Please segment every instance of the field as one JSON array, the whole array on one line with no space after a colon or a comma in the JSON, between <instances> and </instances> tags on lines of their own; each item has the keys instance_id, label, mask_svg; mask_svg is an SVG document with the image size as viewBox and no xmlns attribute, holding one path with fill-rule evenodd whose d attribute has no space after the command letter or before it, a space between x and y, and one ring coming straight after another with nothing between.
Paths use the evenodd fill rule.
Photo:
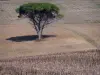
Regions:
<instances>
[{"instance_id":1,"label":"field","mask_svg":"<svg viewBox=\"0 0 100 75\"><path fill-rule=\"evenodd\" d=\"M43 55L32 57L24 57L16 58L8 59L4 59L0 60L0 75L100 75L100 51L98 50L93 50L89 51L83 51L67 53L64 52L64 53L51 54L47 55Z\"/></svg>"},{"instance_id":2,"label":"field","mask_svg":"<svg viewBox=\"0 0 100 75\"><path fill-rule=\"evenodd\" d=\"M17 7L24 3L33 2L49 2L53 3L57 5L61 8L61 13L63 13L65 17L64 18L62 21L62 23L72 24L73 22L73 24L86 23L100 23L100 1L98 0L60 0L62 1L58 0L52 0L54 1L50 0L16 0L18 1L14 0L9 0L5 1L0 1L0 10L1 8L0 15L1 18L0 19L0 24L10 24L14 23L12 22L13 20L15 25L17 21L16 18L17 20L17 15L15 11L16 7ZM22 22L21 24L23 24Z\"/></svg>"},{"instance_id":3,"label":"field","mask_svg":"<svg viewBox=\"0 0 100 75\"><path fill-rule=\"evenodd\" d=\"M99 57L100 49L100 1L98 0L49 0L1 0L0 3L0 75L2 75L5 71L6 73L10 71L11 71L12 74L7 74L8 75L18 75L17 73L13 73L11 69L15 69L14 72L17 68L20 69L19 75L25 75L26 71L27 70L31 74L26 74L28 75L32 75L31 72L35 75L40 75L41 72L44 75L100 75L100 61ZM63 14L64 14L64 18L58 21L53 23L44 29L43 35L44 39L42 41L38 42L36 33L34 29L30 23L28 19L24 18L20 19L17 17L18 15L15 11L15 9L24 3L28 3L29 2L50 2L56 4L60 7L62 15ZM22 72L23 70L23 74L21 74L21 70ZM10 70L7 69L9 69L10 66Z\"/></svg>"}]
</instances>

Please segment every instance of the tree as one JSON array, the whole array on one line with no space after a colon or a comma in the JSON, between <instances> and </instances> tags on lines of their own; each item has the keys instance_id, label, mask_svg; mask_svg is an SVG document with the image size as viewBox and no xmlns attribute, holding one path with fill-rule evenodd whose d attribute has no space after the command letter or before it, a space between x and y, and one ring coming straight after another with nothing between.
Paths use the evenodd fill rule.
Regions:
<instances>
[{"instance_id":1,"label":"tree","mask_svg":"<svg viewBox=\"0 0 100 75\"><path fill-rule=\"evenodd\" d=\"M16 11L19 13L19 17L18 15L19 18L23 16L29 18L31 22L32 22L35 29L37 33L39 41L40 40L42 39L42 34L43 30L45 27L47 25L53 22L59 18L63 17L59 14L59 9L56 5L49 3L28 3L26 4L21 5L19 8L18 7Z\"/></svg>"}]
</instances>

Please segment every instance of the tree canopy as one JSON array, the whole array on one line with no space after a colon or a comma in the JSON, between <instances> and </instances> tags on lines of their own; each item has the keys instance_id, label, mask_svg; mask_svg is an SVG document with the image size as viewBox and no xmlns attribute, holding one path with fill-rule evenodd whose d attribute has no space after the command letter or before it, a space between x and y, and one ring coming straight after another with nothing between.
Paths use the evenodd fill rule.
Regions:
<instances>
[{"instance_id":1,"label":"tree canopy","mask_svg":"<svg viewBox=\"0 0 100 75\"><path fill-rule=\"evenodd\" d=\"M53 11L57 13L59 12L59 8L55 5L50 3L26 3L28 4L24 4L20 6L20 7L15 10L19 13L20 11L21 10L23 14L33 11L44 11L53 12Z\"/></svg>"}]
</instances>

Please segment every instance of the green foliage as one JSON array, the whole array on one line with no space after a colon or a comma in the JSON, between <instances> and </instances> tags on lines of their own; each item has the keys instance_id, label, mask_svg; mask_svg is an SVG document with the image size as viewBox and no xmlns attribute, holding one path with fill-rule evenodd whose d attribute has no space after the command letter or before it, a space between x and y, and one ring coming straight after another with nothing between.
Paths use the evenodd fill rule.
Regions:
<instances>
[{"instance_id":1,"label":"green foliage","mask_svg":"<svg viewBox=\"0 0 100 75\"><path fill-rule=\"evenodd\" d=\"M19 12L19 9L23 10L25 12L32 11L36 11L34 10L39 11L45 10L48 11L54 11L58 13L59 12L59 8L55 5L50 3L26 3L28 4L24 4L20 6L20 7L16 9L16 12Z\"/></svg>"}]
</instances>

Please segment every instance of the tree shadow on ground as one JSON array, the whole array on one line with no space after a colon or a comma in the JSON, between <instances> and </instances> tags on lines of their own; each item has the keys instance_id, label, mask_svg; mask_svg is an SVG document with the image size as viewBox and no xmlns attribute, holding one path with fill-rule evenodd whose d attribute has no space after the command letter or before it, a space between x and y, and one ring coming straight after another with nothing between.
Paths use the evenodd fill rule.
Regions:
<instances>
[{"instance_id":1,"label":"tree shadow on ground","mask_svg":"<svg viewBox=\"0 0 100 75\"><path fill-rule=\"evenodd\" d=\"M7 38L6 40L9 40L15 42L20 42L27 41L38 40L38 36L36 35L28 35L26 36L19 36ZM43 35L42 38L43 39L52 37L56 37L56 35Z\"/></svg>"}]
</instances>

